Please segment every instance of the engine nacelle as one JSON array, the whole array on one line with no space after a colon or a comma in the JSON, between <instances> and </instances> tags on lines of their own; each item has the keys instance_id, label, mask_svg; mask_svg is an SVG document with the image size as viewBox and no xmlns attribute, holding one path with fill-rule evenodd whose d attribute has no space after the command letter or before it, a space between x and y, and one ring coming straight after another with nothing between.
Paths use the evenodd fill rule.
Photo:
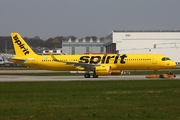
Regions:
<instances>
[{"instance_id":1,"label":"engine nacelle","mask_svg":"<svg viewBox=\"0 0 180 120\"><path fill-rule=\"evenodd\" d=\"M122 75L123 73L123 71L121 70L112 70L111 75Z\"/></svg>"},{"instance_id":2,"label":"engine nacelle","mask_svg":"<svg viewBox=\"0 0 180 120\"><path fill-rule=\"evenodd\" d=\"M96 66L94 70L94 73L99 76L106 76L111 75L111 70L112 72L111 66Z\"/></svg>"},{"instance_id":3,"label":"engine nacelle","mask_svg":"<svg viewBox=\"0 0 180 120\"><path fill-rule=\"evenodd\" d=\"M79 71L83 71L86 70L82 67L77 66L75 69Z\"/></svg>"}]
</instances>

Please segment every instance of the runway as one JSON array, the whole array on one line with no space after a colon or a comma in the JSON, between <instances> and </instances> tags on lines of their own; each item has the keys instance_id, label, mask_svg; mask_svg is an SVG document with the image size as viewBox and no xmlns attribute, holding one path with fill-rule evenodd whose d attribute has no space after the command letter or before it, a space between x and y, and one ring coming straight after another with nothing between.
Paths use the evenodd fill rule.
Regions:
<instances>
[{"instance_id":1,"label":"runway","mask_svg":"<svg viewBox=\"0 0 180 120\"><path fill-rule=\"evenodd\" d=\"M126 75L110 76L99 76L99 78L84 78L84 76L31 76L15 75L0 75L0 82L19 82L40 81L94 81L111 80L158 80L168 80L172 79L176 80L180 80L180 75L176 75L176 78L165 78L167 79L159 78L146 78L145 75ZM16 73L21 72L21 73L23 72L25 73L30 72L28 73L37 72L54 72L52 71L36 70L8 70L2 71L1 69L0 73L5 73L18 72Z\"/></svg>"},{"instance_id":2,"label":"runway","mask_svg":"<svg viewBox=\"0 0 180 120\"><path fill-rule=\"evenodd\" d=\"M12 75L1 75L0 78L0 82L16 82L33 81L94 81L111 80L158 80L156 79L161 80L166 80L171 79L180 80L180 75L176 75L178 76L175 78L171 78L165 79L159 78L153 79L155 78L145 78L145 76L143 75L133 75L111 76L99 76L99 78L84 78L84 76L28 76Z\"/></svg>"}]
</instances>

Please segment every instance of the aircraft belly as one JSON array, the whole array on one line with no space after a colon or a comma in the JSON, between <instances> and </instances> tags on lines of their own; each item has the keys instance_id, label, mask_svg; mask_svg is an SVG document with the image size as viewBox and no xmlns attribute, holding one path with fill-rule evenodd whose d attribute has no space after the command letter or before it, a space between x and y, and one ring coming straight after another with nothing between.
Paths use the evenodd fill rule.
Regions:
<instances>
[{"instance_id":1,"label":"aircraft belly","mask_svg":"<svg viewBox=\"0 0 180 120\"><path fill-rule=\"evenodd\" d=\"M52 64L46 64L40 65L39 63L38 68L50 70L61 71L66 71L75 70L75 66L69 65L67 65L63 63L59 63L55 64L51 63Z\"/></svg>"}]
</instances>

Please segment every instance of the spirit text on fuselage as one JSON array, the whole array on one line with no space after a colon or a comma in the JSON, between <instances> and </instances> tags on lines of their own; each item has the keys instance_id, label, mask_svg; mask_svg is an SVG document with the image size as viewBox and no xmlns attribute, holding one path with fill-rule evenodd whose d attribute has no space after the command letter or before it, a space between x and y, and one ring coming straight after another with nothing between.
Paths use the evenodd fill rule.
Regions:
<instances>
[{"instance_id":1,"label":"spirit text on fuselage","mask_svg":"<svg viewBox=\"0 0 180 120\"><path fill-rule=\"evenodd\" d=\"M91 56L81 56L79 60L80 63L85 63L96 64L100 63L98 64L107 64L111 61L110 60L112 61L113 59L113 63L116 64L118 63L125 64L125 60L124 59L128 56L125 54L121 54L123 55L118 54L114 55L110 56L112 55L97 56L99 55ZM119 58L119 63L118 61Z\"/></svg>"}]
</instances>

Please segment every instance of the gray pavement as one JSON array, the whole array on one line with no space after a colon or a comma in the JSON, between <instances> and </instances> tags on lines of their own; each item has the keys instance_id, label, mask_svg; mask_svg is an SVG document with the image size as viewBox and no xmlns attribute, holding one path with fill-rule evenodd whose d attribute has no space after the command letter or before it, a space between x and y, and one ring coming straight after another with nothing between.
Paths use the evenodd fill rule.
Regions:
<instances>
[{"instance_id":1,"label":"gray pavement","mask_svg":"<svg viewBox=\"0 0 180 120\"><path fill-rule=\"evenodd\" d=\"M176 75L176 78L171 78L165 79L159 78L153 79L155 78L145 78L145 75L127 75L111 76L99 76L99 78L84 78L84 76L31 76L15 75L0 75L0 82L10 82L27 81L91 81L112 80L158 80L166 80L171 79L180 80L180 75ZM31 73L36 72L34 73L47 72L52 72L54 71L42 70L0 70L0 73L20 73L27 73L27 72Z\"/></svg>"},{"instance_id":2,"label":"gray pavement","mask_svg":"<svg viewBox=\"0 0 180 120\"><path fill-rule=\"evenodd\" d=\"M105 80L158 80L156 79L161 80L167 80L170 78L166 79L158 78L157 79L149 78L145 78L145 76L143 75L130 75L114 76L99 76L99 78L84 78L84 76L27 76L11 75L0 75L0 82L10 82L27 81L96 81L100 80L98 81ZM177 75L177 77L172 79L179 80L180 80L180 75Z\"/></svg>"}]
</instances>

